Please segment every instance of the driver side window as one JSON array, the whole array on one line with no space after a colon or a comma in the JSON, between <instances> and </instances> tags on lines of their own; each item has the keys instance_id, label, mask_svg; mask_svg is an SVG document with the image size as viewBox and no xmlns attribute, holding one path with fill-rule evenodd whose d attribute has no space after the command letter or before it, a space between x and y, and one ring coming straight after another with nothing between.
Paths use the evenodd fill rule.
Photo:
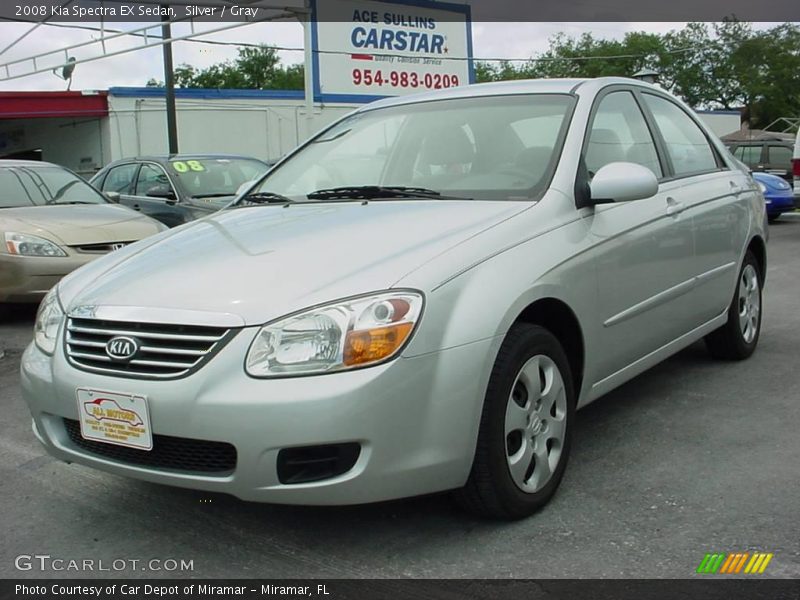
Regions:
<instances>
[{"instance_id":1,"label":"driver side window","mask_svg":"<svg viewBox=\"0 0 800 600\"><path fill-rule=\"evenodd\" d=\"M167 187L172 191L172 187L166 173L159 167L147 164L143 164L139 172L135 188L135 195L140 196L146 196L149 190L158 187L163 188Z\"/></svg>"},{"instance_id":2,"label":"driver side window","mask_svg":"<svg viewBox=\"0 0 800 600\"><path fill-rule=\"evenodd\" d=\"M620 91L610 93L601 100L593 120L585 153L586 166L591 178L601 167L613 162L632 162L648 168L660 179L663 175L655 145L643 115L631 92Z\"/></svg>"},{"instance_id":3,"label":"driver side window","mask_svg":"<svg viewBox=\"0 0 800 600\"><path fill-rule=\"evenodd\" d=\"M126 194L131 193L132 181L136 173L138 165L134 163L116 166L111 168L103 181L102 192L114 192L122 194Z\"/></svg>"}]
</instances>

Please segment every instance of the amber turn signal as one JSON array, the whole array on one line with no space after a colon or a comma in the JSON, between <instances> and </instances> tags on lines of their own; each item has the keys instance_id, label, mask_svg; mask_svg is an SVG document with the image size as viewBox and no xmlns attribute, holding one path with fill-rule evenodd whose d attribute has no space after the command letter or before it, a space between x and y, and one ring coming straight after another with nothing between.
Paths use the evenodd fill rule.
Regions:
<instances>
[{"instance_id":1,"label":"amber turn signal","mask_svg":"<svg viewBox=\"0 0 800 600\"><path fill-rule=\"evenodd\" d=\"M358 331L351 331L347 334L344 346L343 365L354 366L379 361L392 355L403 345L413 328L413 323L407 322L388 326Z\"/></svg>"}]
</instances>

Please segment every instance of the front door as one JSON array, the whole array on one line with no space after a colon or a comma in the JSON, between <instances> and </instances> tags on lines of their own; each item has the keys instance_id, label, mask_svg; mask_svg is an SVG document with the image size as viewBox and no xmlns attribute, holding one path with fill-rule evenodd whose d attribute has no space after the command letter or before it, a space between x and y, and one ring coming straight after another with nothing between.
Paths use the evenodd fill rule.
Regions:
<instances>
[{"instance_id":1,"label":"front door","mask_svg":"<svg viewBox=\"0 0 800 600\"><path fill-rule=\"evenodd\" d=\"M171 227L175 227L187 221L185 209L178 200L174 187L161 166L145 162L141 167L136 182L132 199L135 208ZM158 195L153 194L157 191Z\"/></svg>"},{"instance_id":2,"label":"front door","mask_svg":"<svg viewBox=\"0 0 800 600\"><path fill-rule=\"evenodd\" d=\"M586 219L594 246L589 257L596 265L598 276L598 304L594 328L602 353L597 357L600 380L608 377L687 332L691 323L689 294L693 270L692 264L694 256L692 224L674 198L680 184L666 180L663 159L656 150L655 142L638 102L631 91L620 89L600 97L589 131L583 157L591 178L603 165L613 162L633 162L650 168L661 182L657 194L649 199L594 206Z\"/></svg>"}]
</instances>

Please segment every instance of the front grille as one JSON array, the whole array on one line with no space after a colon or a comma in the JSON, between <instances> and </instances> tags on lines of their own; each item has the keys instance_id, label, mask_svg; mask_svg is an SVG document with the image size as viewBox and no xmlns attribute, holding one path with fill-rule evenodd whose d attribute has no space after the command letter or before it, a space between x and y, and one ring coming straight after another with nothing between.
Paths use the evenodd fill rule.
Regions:
<instances>
[{"instance_id":1,"label":"front grille","mask_svg":"<svg viewBox=\"0 0 800 600\"><path fill-rule=\"evenodd\" d=\"M131 241L122 241L118 242L112 242L89 244L72 246L73 249L80 253L105 254L121 248L131 243Z\"/></svg>"},{"instance_id":2,"label":"front grille","mask_svg":"<svg viewBox=\"0 0 800 600\"><path fill-rule=\"evenodd\" d=\"M153 448L149 451L115 445L84 439L81 435L79 421L63 418L64 424L69 438L73 445L93 455L123 463L174 471L211 474L215 476L224 476L233 472L236 468L237 454L235 447L229 443L208 441L153 434Z\"/></svg>"},{"instance_id":3,"label":"front grille","mask_svg":"<svg viewBox=\"0 0 800 600\"><path fill-rule=\"evenodd\" d=\"M181 377L199 368L213 356L233 335L233 331L223 328L203 326L136 323L83 318L68 318L66 337L66 352L69 362L80 369L112 375L138 378L165 379ZM131 360L112 359L106 352L106 345L109 340L118 336L134 337L140 348Z\"/></svg>"}]
</instances>

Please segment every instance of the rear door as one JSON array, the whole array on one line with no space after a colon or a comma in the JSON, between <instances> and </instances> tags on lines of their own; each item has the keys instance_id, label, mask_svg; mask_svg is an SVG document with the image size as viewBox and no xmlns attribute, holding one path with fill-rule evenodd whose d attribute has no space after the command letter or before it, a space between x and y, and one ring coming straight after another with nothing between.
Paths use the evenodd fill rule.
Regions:
<instances>
[{"instance_id":1,"label":"rear door","mask_svg":"<svg viewBox=\"0 0 800 600\"><path fill-rule=\"evenodd\" d=\"M695 259L692 268L693 281L690 308L693 325L698 327L723 313L729 304L749 225L748 199L753 192L753 185L745 171L728 167L695 117L670 98L649 92L641 92L649 117L654 122L660 145L664 150L671 176L673 202L684 211L694 230ZM747 152L761 151L761 146L745 145Z\"/></svg>"}]
</instances>

